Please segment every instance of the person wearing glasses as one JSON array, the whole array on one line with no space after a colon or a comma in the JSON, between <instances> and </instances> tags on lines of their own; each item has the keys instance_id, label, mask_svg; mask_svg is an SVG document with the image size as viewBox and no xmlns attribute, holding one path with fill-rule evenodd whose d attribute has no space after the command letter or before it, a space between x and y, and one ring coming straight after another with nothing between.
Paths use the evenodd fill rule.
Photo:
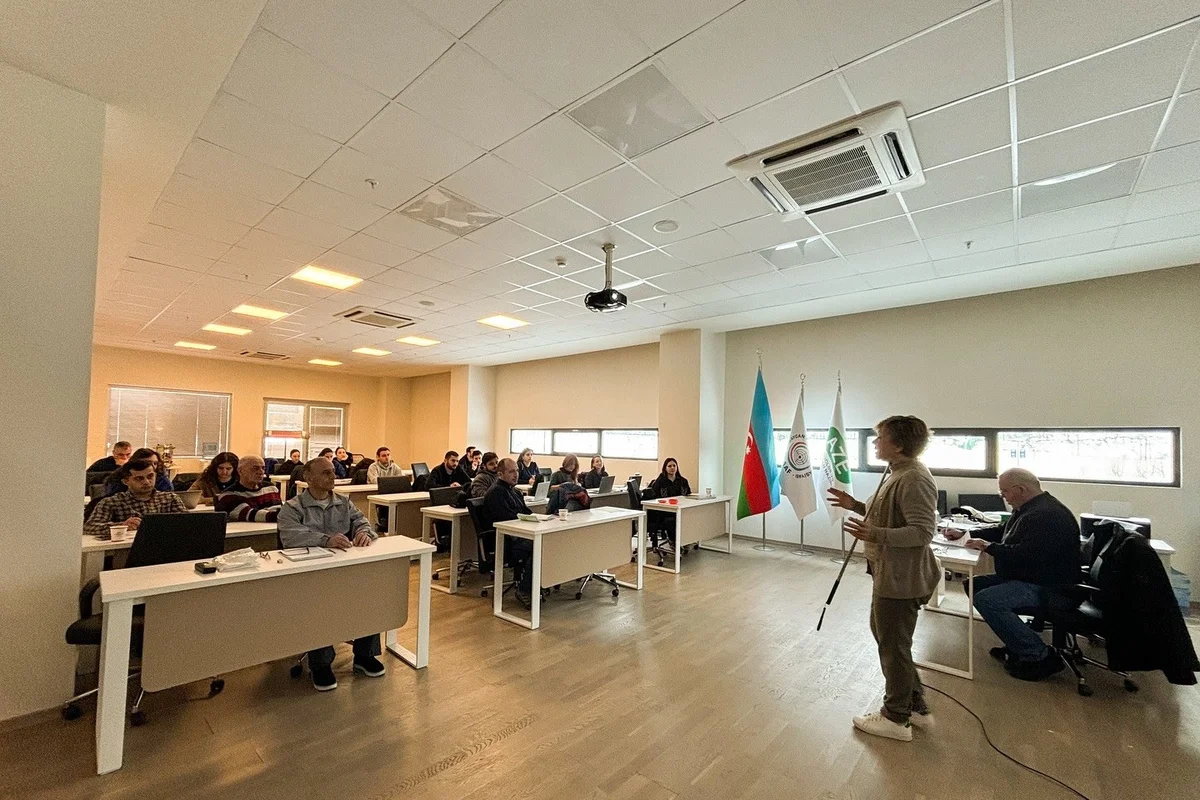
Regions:
<instances>
[{"instance_id":1,"label":"person wearing glasses","mask_svg":"<svg viewBox=\"0 0 1200 800\"><path fill-rule=\"evenodd\" d=\"M306 463L303 474L307 487L283 505L278 514L278 532L283 547L326 547L339 550L370 546L377 537L364 515L347 497L333 493L335 474L334 465L327 459L319 457ZM353 643L353 672L370 677L382 677L386 672L385 666L378 658L382 651L379 633L356 638ZM330 645L309 651L308 658L314 688L319 691L329 691L337 688L337 680L332 668L336 648Z\"/></svg>"}]
</instances>

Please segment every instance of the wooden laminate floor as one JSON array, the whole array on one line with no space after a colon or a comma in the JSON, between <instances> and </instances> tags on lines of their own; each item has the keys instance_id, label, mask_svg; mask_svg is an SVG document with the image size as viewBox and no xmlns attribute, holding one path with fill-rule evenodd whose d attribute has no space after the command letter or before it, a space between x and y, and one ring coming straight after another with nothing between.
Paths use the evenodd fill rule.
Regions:
<instances>
[{"instance_id":1,"label":"wooden laminate floor","mask_svg":"<svg viewBox=\"0 0 1200 800\"><path fill-rule=\"evenodd\" d=\"M205 683L151 695L145 705L150 723L127 731L124 769L107 776L94 775L93 709L77 722L50 721L0 735L0 798L407 798L639 798L718 798L1024 800L1073 797L1065 790L1006 761L989 748L976 721L946 698L930 693L938 728L907 745L854 733L849 717L880 703L881 678L867 624L868 579L852 566L820 634L814 625L837 568L824 556L801 559L784 549L763 554L738 541L733 555L704 552L685 556L682 576L647 571L645 591L624 590L615 601L604 586L590 586L583 602L564 592L543 606L543 628L533 633L495 619L473 583L459 597L433 593L431 667L418 674L392 658L384 680L351 676L349 647L339 646L337 691L319 694L277 662L227 675L223 694L204 700ZM1092 670L1094 697L1080 698L1066 673L1038 685L1016 682L985 654L995 642L984 624L977 623L975 682L925 672L928 684L952 693L984 719L996 744L1096 799L1200 797L1200 690L1168 685L1159 673L1138 676L1143 690L1127 695L1117 678ZM919 653L964 660L965 621L926 613L918 626Z\"/></svg>"}]
</instances>

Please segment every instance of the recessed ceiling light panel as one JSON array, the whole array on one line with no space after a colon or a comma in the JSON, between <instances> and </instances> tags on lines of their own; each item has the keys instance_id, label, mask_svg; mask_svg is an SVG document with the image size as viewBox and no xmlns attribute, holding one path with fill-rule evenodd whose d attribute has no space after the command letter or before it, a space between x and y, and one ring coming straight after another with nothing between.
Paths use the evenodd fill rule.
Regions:
<instances>
[{"instance_id":1,"label":"recessed ceiling light panel","mask_svg":"<svg viewBox=\"0 0 1200 800\"><path fill-rule=\"evenodd\" d=\"M308 363L316 365L327 366L338 366L343 363L339 361L317 358L309 359Z\"/></svg>"},{"instance_id":2,"label":"recessed ceiling light panel","mask_svg":"<svg viewBox=\"0 0 1200 800\"><path fill-rule=\"evenodd\" d=\"M264 319L273 320L278 320L288 316L288 312L279 311L255 306L247 304L243 304L232 309L232 313Z\"/></svg>"},{"instance_id":3,"label":"recessed ceiling light panel","mask_svg":"<svg viewBox=\"0 0 1200 800\"><path fill-rule=\"evenodd\" d=\"M294 279L339 290L343 290L362 282L362 278L333 271L314 266L309 264L291 276Z\"/></svg>"},{"instance_id":4,"label":"recessed ceiling light panel","mask_svg":"<svg viewBox=\"0 0 1200 800\"><path fill-rule=\"evenodd\" d=\"M199 343L187 341L178 341L173 345L176 347L208 351L216 349L215 345Z\"/></svg>"},{"instance_id":5,"label":"recessed ceiling light panel","mask_svg":"<svg viewBox=\"0 0 1200 800\"><path fill-rule=\"evenodd\" d=\"M422 347L426 347L435 345L440 343L439 341L424 337L412 335L400 338L396 342Z\"/></svg>"},{"instance_id":6,"label":"recessed ceiling light panel","mask_svg":"<svg viewBox=\"0 0 1200 800\"><path fill-rule=\"evenodd\" d=\"M502 315L496 315L478 320L479 323L493 327L508 330L518 328L527 325L527 322L519 319Z\"/></svg>"},{"instance_id":7,"label":"recessed ceiling light panel","mask_svg":"<svg viewBox=\"0 0 1200 800\"><path fill-rule=\"evenodd\" d=\"M704 126L708 121L655 66L649 65L571 111L567 114L626 158L632 158Z\"/></svg>"},{"instance_id":8,"label":"recessed ceiling light panel","mask_svg":"<svg viewBox=\"0 0 1200 800\"><path fill-rule=\"evenodd\" d=\"M352 352L365 355L374 356L383 356L390 355L391 351L370 347L360 347L354 349Z\"/></svg>"},{"instance_id":9,"label":"recessed ceiling light panel","mask_svg":"<svg viewBox=\"0 0 1200 800\"><path fill-rule=\"evenodd\" d=\"M413 201L399 212L407 217L458 236L469 234L501 217L466 200L440 187L434 187Z\"/></svg>"},{"instance_id":10,"label":"recessed ceiling light panel","mask_svg":"<svg viewBox=\"0 0 1200 800\"><path fill-rule=\"evenodd\" d=\"M250 334L252 330L243 328L214 323L203 326L203 330L210 332L228 334L240 336Z\"/></svg>"}]
</instances>

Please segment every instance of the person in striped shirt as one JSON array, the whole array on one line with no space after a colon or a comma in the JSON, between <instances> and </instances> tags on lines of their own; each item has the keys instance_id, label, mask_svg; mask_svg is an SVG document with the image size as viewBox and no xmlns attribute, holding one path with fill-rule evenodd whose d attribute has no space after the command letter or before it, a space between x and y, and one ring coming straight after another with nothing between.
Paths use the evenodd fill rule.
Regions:
<instances>
[{"instance_id":1,"label":"person in striped shirt","mask_svg":"<svg viewBox=\"0 0 1200 800\"><path fill-rule=\"evenodd\" d=\"M265 461L257 455L248 455L239 459L237 484L217 496L214 503L215 510L226 514L230 521L271 522L276 520L281 504L281 500L277 485L266 479Z\"/></svg>"}]
</instances>

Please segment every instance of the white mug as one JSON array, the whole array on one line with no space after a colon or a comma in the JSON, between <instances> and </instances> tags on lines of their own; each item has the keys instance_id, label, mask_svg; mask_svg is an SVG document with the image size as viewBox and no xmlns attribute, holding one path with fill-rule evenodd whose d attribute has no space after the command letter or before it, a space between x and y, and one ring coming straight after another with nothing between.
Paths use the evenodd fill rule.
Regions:
<instances>
[{"instance_id":1,"label":"white mug","mask_svg":"<svg viewBox=\"0 0 1200 800\"><path fill-rule=\"evenodd\" d=\"M706 497L711 498L713 497L713 491L711 487L709 487L705 489L705 493Z\"/></svg>"},{"instance_id":2,"label":"white mug","mask_svg":"<svg viewBox=\"0 0 1200 800\"><path fill-rule=\"evenodd\" d=\"M569 513L567 509L560 509L558 512L559 519L565 521L568 519L568 515Z\"/></svg>"},{"instance_id":3,"label":"white mug","mask_svg":"<svg viewBox=\"0 0 1200 800\"><path fill-rule=\"evenodd\" d=\"M112 541L116 542L120 542L124 541L128 532L128 525L110 525L110 536Z\"/></svg>"}]
</instances>

